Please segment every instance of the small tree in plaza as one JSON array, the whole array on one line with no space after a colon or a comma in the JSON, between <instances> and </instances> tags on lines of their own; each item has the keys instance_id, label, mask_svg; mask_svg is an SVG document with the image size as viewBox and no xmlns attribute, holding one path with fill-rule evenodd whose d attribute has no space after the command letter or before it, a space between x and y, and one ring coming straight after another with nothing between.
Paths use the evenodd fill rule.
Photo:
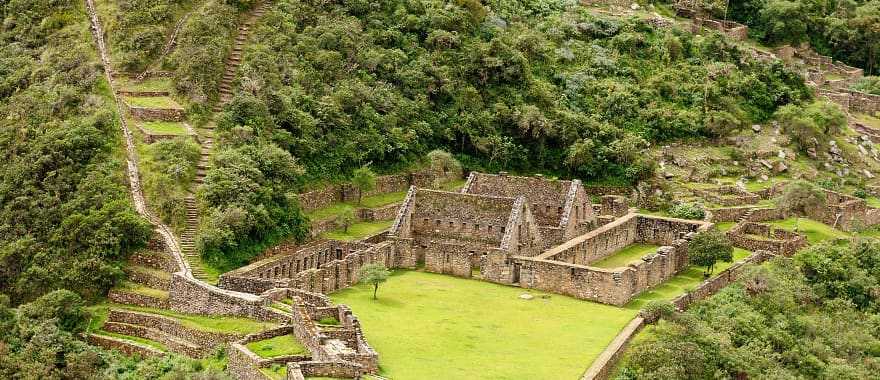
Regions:
<instances>
[{"instance_id":1,"label":"small tree in plaza","mask_svg":"<svg viewBox=\"0 0 880 380\"><path fill-rule=\"evenodd\" d=\"M382 263L372 263L362 266L359 270L360 283L372 284L374 288L373 295L373 300L377 299L377 293L379 285L387 280L391 273Z\"/></svg>"},{"instance_id":2,"label":"small tree in plaza","mask_svg":"<svg viewBox=\"0 0 880 380\"><path fill-rule=\"evenodd\" d=\"M346 208L342 213L338 215L337 219L337 223L341 225L347 234L349 228L357 219L352 208Z\"/></svg>"},{"instance_id":3,"label":"small tree in plaza","mask_svg":"<svg viewBox=\"0 0 880 380\"><path fill-rule=\"evenodd\" d=\"M705 267L704 276L709 276L714 270L714 266L718 261L731 262L733 258L733 248L726 236L717 230L713 230L702 232L696 235L691 241L688 246L688 251L690 262L695 265Z\"/></svg>"},{"instance_id":4,"label":"small tree in plaza","mask_svg":"<svg viewBox=\"0 0 880 380\"><path fill-rule=\"evenodd\" d=\"M777 207L788 215L792 213L802 214L806 214L807 210L811 208L822 207L826 202L826 198L822 190L811 183L804 181L799 181L787 185L783 194L777 202ZM795 232L799 231L799 216L795 221Z\"/></svg>"},{"instance_id":5,"label":"small tree in plaza","mask_svg":"<svg viewBox=\"0 0 880 380\"><path fill-rule=\"evenodd\" d=\"M358 189L358 203L360 206L363 193L375 189L376 185L376 174L367 166L363 166L360 168L356 169L353 173L351 181L354 186Z\"/></svg>"}]
</instances>

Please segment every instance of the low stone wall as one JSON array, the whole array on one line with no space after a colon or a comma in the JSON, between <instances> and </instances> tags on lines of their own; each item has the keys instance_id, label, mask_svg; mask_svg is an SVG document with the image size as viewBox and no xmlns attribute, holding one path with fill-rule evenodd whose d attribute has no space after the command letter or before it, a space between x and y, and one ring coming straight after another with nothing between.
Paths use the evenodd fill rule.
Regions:
<instances>
[{"instance_id":1,"label":"low stone wall","mask_svg":"<svg viewBox=\"0 0 880 380\"><path fill-rule=\"evenodd\" d=\"M186 313L212 315L241 316L259 320L279 322L285 320L283 315L279 315L268 307L270 302L255 295L220 289L195 280L187 278L181 273L173 273L172 278L169 306L173 310Z\"/></svg>"},{"instance_id":2,"label":"low stone wall","mask_svg":"<svg viewBox=\"0 0 880 380\"><path fill-rule=\"evenodd\" d=\"M359 220L364 221L371 222L385 220L390 220L395 218L398 210L400 208L401 202L398 202L374 208L358 208L356 214Z\"/></svg>"},{"instance_id":3,"label":"low stone wall","mask_svg":"<svg viewBox=\"0 0 880 380\"><path fill-rule=\"evenodd\" d=\"M376 187L372 190L363 194L362 196L407 191L410 186L425 187L433 187L435 180L451 180L460 179L451 177L446 173L441 173L428 169L420 171L402 174L379 176L376 181ZM307 212L327 206L335 202L341 202L358 201L359 190L348 183L329 185L309 192L298 194L299 203L302 209ZM387 219L393 218L394 212Z\"/></svg>"},{"instance_id":4,"label":"low stone wall","mask_svg":"<svg viewBox=\"0 0 880 380\"><path fill-rule=\"evenodd\" d=\"M137 91L117 90L117 94L122 97L126 96L137 97L166 97L171 94L167 91Z\"/></svg>"},{"instance_id":5,"label":"low stone wall","mask_svg":"<svg viewBox=\"0 0 880 380\"><path fill-rule=\"evenodd\" d=\"M615 365L626 349L631 341L646 323L643 317L636 317L622 330L618 334L615 338L605 349L587 370L581 378L581 380L604 380L610 378Z\"/></svg>"},{"instance_id":6,"label":"low stone wall","mask_svg":"<svg viewBox=\"0 0 880 380\"><path fill-rule=\"evenodd\" d=\"M111 289L108 294L108 299L116 303L146 307L161 308L169 308L169 302L167 298L162 298L136 293L122 289Z\"/></svg>"},{"instance_id":7,"label":"low stone wall","mask_svg":"<svg viewBox=\"0 0 880 380\"><path fill-rule=\"evenodd\" d=\"M88 343L109 350L116 350L128 356L132 356L137 355L144 358L149 357L166 355L165 353L152 347L135 342L119 339L112 337L93 334L89 334L87 338Z\"/></svg>"},{"instance_id":8,"label":"low stone wall","mask_svg":"<svg viewBox=\"0 0 880 380\"><path fill-rule=\"evenodd\" d=\"M128 279L133 282L144 285L151 288L168 291L170 287L170 278L164 278L149 272L128 268L123 268L124 271Z\"/></svg>"},{"instance_id":9,"label":"low stone wall","mask_svg":"<svg viewBox=\"0 0 880 380\"><path fill-rule=\"evenodd\" d=\"M343 362L315 361L304 361L302 362L291 362L287 364L288 380L298 379L304 379L312 377L327 377L337 379L359 379L363 370L357 363Z\"/></svg>"},{"instance_id":10,"label":"low stone wall","mask_svg":"<svg viewBox=\"0 0 880 380\"><path fill-rule=\"evenodd\" d=\"M208 332L187 327L182 324L177 320L171 318L158 315L119 309L111 309L108 315L107 321L148 327L160 330L166 334L186 340L204 348L210 348L242 338L244 334L221 333Z\"/></svg>"},{"instance_id":11,"label":"low stone wall","mask_svg":"<svg viewBox=\"0 0 880 380\"><path fill-rule=\"evenodd\" d=\"M106 322L102 327L105 331L152 340L161 343L171 351L180 354L195 358L201 358L206 356L210 353L201 347L176 338L160 330L144 326L115 322Z\"/></svg>"},{"instance_id":12,"label":"low stone wall","mask_svg":"<svg viewBox=\"0 0 880 380\"><path fill-rule=\"evenodd\" d=\"M693 303L707 298L715 294L738 278L749 264L760 264L774 256L771 252L763 251L756 251L745 259L734 264L730 267L702 283L695 289L677 298L672 302L678 310L685 310Z\"/></svg>"},{"instance_id":13,"label":"low stone wall","mask_svg":"<svg viewBox=\"0 0 880 380\"><path fill-rule=\"evenodd\" d=\"M713 189L694 189L692 192L708 201L719 204L723 206L736 206L753 204L759 202L760 198L758 195L738 188L734 186L721 186Z\"/></svg>"},{"instance_id":14,"label":"low stone wall","mask_svg":"<svg viewBox=\"0 0 880 380\"><path fill-rule=\"evenodd\" d=\"M139 120L148 121L160 121L179 122L185 120L185 110L181 108L170 108L166 109L138 107L125 103L132 117Z\"/></svg>"},{"instance_id":15,"label":"low stone wall","mask_svg":"<svg viewBox=\"0 0 880 380\"><path fill-rule=\"evenodd\" d=\"M780 229L774 229L770 225L766 224L751 222L745 222L738 224L726 233L728 238L734 246L751 251L768 251L776 254L788 256L792 255L800 249L808 244L804 235Z\"/></svg>"},{"instance_id":16,"label":"low stone wall","mask_svg":"<svg viewBox=\"0 0 880 380\"><path fill-rule=\"evenodd\" d=\"M128 260L131 264L155 269L165 271L170 273L178 270L177 265L171 256L166 253L158 251L139 251L132 254Z\"/></svg>"},{"instance_id":17,"label":"low stone wall","mask_svg":"<svg viewBox=\"0 0 880 380\"><path fill-rule=\"evenodd\" d=\"M704 28L716 30L738 41L746 40L748 36L748 26L731 21L709 19L705 19L697 17L692 18L693 23L692 32L697 34L703 26Z\"/></svg>"}]
</instances>

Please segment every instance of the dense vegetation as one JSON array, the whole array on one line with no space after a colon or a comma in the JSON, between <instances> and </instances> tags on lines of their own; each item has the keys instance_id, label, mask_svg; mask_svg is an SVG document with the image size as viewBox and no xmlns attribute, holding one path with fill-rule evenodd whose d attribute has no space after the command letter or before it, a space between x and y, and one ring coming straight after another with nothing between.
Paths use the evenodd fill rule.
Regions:
<instances>
[{"instance_id":1,"label":"dense vegetation","mask_svg":"<svg viewBox=\"0 0 880 380\"><path fill-rule=\"evenodd\" d=\"M867 75L880 73L880 27L880 1L876 0L746 0L729 2L728 17L749 26L751 36L768 44L779 44L788 43L794 46L806 41L819 52L858 67L864 68ZM724 12L722 8L715 13Z\"/></svg>"},{"instance_id":2,"label":"dense vegetation","mask_svg":"<svg viewBox=\"0 0 880 380\"><path fill-rule=\"evenodd\" d=\"M200 157L199 145L187 137L179 137L172 140L163 140L147 145L140 154L143 190L146 197L152 201L150 207L163 221L179 231L185 227L186 216L184 203L196 173L196 165Z\"/></svg>"},{"instance_id":3,"label":"dense vegetation","mask_svg":"<svg viewBox=\"0 0 880 380\"><path fill-rule=\"evenodd\" d=\"M129 71L137 71L144 70L153 60L157 59L164 48L178 20L191 5L191 0L104 0L104 6L113 8L112 17L106 21L105 27L108 33L109 44L114 52L114 63L124 70Z\"/></svg>"},{"instance_id":4,"label":"dense vegetation","mask_svg":"<svg viewBox=\"0 0 880 380\"><path fill-rule=\"evenodd\" d=\"M658 379L752 378L775 379L810 378L859 379L874 378L880 369L880 306L877 295L880 284L880 242L872 239L844 245L828 243L812 247L798 253L793 259L777 258L766 265L753 267L739 283L727 287L718 294L683 313L675 313L665 306L662 321L651 329L647 338L634 345L618 379Z\"/></svg>"},{"instance_id":5,"label":"dense vegetation","mask_svg":"<svg viewBox=\"0 0 880 380\"><path fill-rule=\"evenodd\" d=\"M223 366L206 366L202 363L174 355L145 359L113 353L91 346L79 339L79 335L86 332L90 319L83 302L76 294L65 290L58 290L45 295L16 309L9 308L9 299L0 294L0 378L11 379L182 379L218 380L230 378L221 371Z\"/></svg>"},{"instance_id":6,"label":"dense vegetation","mask_svg":"<svg viewBox=\"0 0 880 380\"><path fill-rule=\"evenodd\" d=\"M599 19L567 0L486 2L425 0L320 2L279 0L255 34L255 42L246 51L239 89L224 127L234 139L232 128L246 128L248 136L275 144L297 156L308 179L342 176L369 162L380 171L403 166L435 147L453 151L467 167L493 170L540 171L584 178L632 182L653 173L653 163L640 154L649 144L676 138L720 136L749 123L767 120L779 106L810 98L801 80L778 64L759 63L718 35L696 36L676 29L655 27L643 21Z\"/></svg>"},{"instance_id":7,"label":"dense vegetation","mask_svg":"<svg viewBox=\"0 0 880 380\"><path fill-rule=\"evenodd\" d=\"M0 34L0 116L0 159L4 164L0 169L0 292L8 294L14 304L32 300L53 289L67 288L88 297L102 295L122 274L119 264L131 250L145 243L151 231L149 224L134 213L126 186L120 149L121 139L106 84L100 71L82 2L70 0L14 0L0 3L0 17L4 20Z\"/></svg>"}]
</instances>

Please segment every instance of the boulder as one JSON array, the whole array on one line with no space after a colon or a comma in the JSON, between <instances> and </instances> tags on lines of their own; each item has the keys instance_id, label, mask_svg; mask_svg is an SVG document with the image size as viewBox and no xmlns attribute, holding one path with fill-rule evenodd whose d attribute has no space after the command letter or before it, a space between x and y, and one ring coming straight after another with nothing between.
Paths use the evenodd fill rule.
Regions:
<instances>
[{"instance_id":1,"label":"boulder","mask_svg":"<svg viewBox=\"0 0 880 380\"><path fill-rule=\"evenodd\" d=\"M525 300L530 300L534 298L534 296L530 294L526 293L522 294L517 298L519 298Z\"/></svg>"},{"instance_id":2,"label":"boulder","mask_svg":"<svg viewBox=\"0 0 880 380\"><path fill-rule=\"evenodd\" d=\"M757 133L761 132L761 126L757 124L753 124L751 128L755 133Z\"/></svg>"}]
</instances>

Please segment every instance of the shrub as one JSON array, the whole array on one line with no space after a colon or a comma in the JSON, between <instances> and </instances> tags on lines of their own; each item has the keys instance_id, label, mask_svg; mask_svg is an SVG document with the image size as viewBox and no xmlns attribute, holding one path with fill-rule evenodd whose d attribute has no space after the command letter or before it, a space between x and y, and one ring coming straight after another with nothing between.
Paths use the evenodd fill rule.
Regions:
<instances>
[{"instance_id":1,"label":"shrub","mask_svg":"<svg viewBox=\"0 0 880 380\"><path fill-rule=\"evenodd\" d=\"M702 205L698 203L680 203L673 206L669 211L669 213L672 217L684 219L701 220L705 218L705 211Z\"/></svg>"},{"instance_id":2,"label":"shrub","mask_svg":"<svg viewBox=\"0 0 880 380\"><path fill-rule=\"evenodd\" d=\"M853 195L859 198L865 199L869 195L865 189L861 188L859 188L854 191Z\"/></svg>"}]
</instances>

